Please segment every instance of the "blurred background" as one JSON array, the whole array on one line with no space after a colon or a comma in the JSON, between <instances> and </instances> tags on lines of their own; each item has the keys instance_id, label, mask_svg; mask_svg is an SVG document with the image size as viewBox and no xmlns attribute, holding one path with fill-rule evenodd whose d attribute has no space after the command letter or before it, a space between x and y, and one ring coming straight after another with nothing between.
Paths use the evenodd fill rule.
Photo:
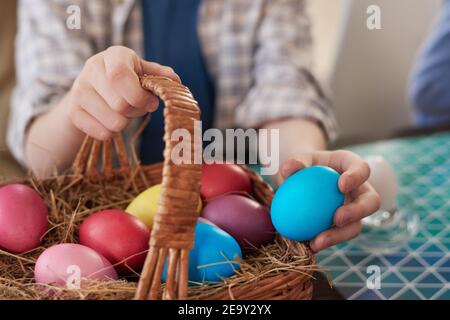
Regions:
<instances>
[{"instance_id":1,"label":"blurred background","mask_svg":"<svg viewBox=\"0 0 450 320\"><path fill-rule=\"evenodd\" d=\"M406 92L410 71L426 35L430 32L440 7L441 0L314 0L309 2L313 25L313 32L316 43L316 75L329 86L334 95L334 101L340 128L341 139L354 136L369 138L381 138L383 135L413 125L411 109L407 100ZM367 9L369 5L378 5L381 9L381 30L370 30L366 27Z\"/></svg>"},{"instance_id":2,"label":"blurred background","mask_svg":"<svg viewBox=\"0 0 450 320\"><path fill-rule=\"evenodd\" d=\"M412 64L424 39L431 28L438 12L440 0L314 0L308 2L313 25L313 33L315 41L315 74L332 92L341 133L339 145L343 145L356 137L366 139L380 139L398 130L413 126L411 111L406 95L407 84ZM5 143L5 134L8 110L8 101L14 78L13 61L13 46L16 18L16 0L2 0L0 7L0 142L0 177L16 177L22 174L22 170L9 155ZM370 30L366 27L367 7L374 4L380 6L382 30Z\"/></svg>"}]
</instances>

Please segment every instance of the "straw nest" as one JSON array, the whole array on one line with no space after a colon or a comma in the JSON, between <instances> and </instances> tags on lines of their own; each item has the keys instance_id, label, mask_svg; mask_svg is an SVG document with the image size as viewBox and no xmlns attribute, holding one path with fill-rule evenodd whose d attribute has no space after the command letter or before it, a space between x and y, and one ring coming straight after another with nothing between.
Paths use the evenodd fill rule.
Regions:
<instances>
[{"instance_id":1,"label":"straw nest","mask_svg":"<svg viewBox=\"0 0 450 320\"><path fill-rule=\"evenodd\" d=\"M158 178L152 178L161 170L160 166L150 166L144 170L140 167L112 183L92 182L82 176L63 176L41 181L34 179L29 179L24 182L37 190L45 201L49 209L49 231L44 235L41 246L29 252L19 255L13 254L0 250L0 299L133 299L139 275L134 274L116 281L84 281L79 290L52 287L53 294L49 294L34 282L34 266L37 259L42 252L51 245L62 243L78 243L78 226L87 216L96 211L114 208L124 209L138 193L150 186L159 183ZM218 293L226 287L235 288L243 284L255 283L255 288L258 288L258 280L280 276L289 272L294 272L310 277L315 268L313 255L308 250L307 246L299 246L278 236L273 243L246 255L245 260L240 261L240 267L234 276L219 284L207 284L189 286L189 299L206 299ZM145 179L137 179L138 175Z\"/></svg>"}]
</instances>

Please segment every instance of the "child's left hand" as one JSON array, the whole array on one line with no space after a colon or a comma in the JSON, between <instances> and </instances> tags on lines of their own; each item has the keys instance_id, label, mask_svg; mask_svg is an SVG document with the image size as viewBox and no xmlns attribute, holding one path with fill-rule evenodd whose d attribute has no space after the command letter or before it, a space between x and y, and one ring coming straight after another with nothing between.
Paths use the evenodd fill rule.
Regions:
<instances>
[{"instance_id":1,"label":"child's left hand","mask_svg":"<svg viewBox=\"0 0 450 320\"><path fill-rule=\"evenodd\" d=\"M334 226L330 229L323 232L310 242L311 249L317 252L333 245L355 238L360 234L362 226L361 220L375 212L379 209L380 203L379 195L367 181L370 174L370 169L367 163L361 158L355 154L349 151L340 150L338 151L319 151L299 156L286 161L281 168L277 176L277 183L280 184L288 177L294 173L306 167L317 165L327 166L332 168L339 172L341 176L338 183L340 191L346 195L345 204L336 211L334 217Z\"/></svg>"}]
</instances>

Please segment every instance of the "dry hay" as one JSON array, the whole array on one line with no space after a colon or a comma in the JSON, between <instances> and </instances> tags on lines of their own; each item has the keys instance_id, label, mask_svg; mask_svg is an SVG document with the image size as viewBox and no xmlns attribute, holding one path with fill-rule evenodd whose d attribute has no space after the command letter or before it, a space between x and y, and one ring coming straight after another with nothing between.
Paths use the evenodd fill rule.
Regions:
<instances>
[{"instance_id":1,"label":"dry hay","mask_svg":"<svg viewBox=\"0 0 450 320\"><path fill-rule=\"evenodd\" d=\"M157 179L135 179L142 174L138 169L133 173L112 182L91 182L81 176L64 176L42 181L30 179L25 182L37 190L46 202L49 209L49 229L43 239L41 246L29 252L19 255L13 254L0 250L0 299L133 299L138 278L137 274L115 281L82 281L82 288L78 290L52 287L51 294L36 285L34 281L34 269L35 261L45 249L52 245L62 243L78 243L77 233L80 223L89 215L94 212L111 208L124 209L137 194L153 184L158 183ZM310 275L316 268L311 263L311 253L292 249L293 243L278 237L275 242L246 256L246 260L240 261L240 268L233 277L225 279L224 283L205 285L190 285L189 298L194 299L205 299L212 295L219 293L224 287L233 288L243 284L255 283L255 288L259 288L256 280L272 277L280 277L288 271ZM145 175L151 178L151 172L159 169L149 169Z\"/></svg>"}]
</instances>

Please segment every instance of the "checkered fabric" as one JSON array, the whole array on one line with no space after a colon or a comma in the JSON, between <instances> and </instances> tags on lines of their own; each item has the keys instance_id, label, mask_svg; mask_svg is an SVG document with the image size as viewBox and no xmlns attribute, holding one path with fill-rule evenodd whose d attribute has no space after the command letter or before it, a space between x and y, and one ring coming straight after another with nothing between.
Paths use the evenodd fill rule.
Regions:
<instances>
[{"instance_id":1,"label":"checkered fabric","mask_svg":"<svg viewBox=\"0 0 450 320\"><path fill-rule=\"evenodd\" d=\"M198 31L203 52L216 86L216 126L222 128L238 126L243 127L253 127L278 118L291 117L309 118L320 124L332 140L336 135L336 123L329 103L310 71L312 61L310 27L303 0L254 0L250 1L232 0L204 0L201 6ZM69 89L89 57L113 45L123 45L131 48L142 55L142 27L140 7L135 0L110 0L98 1L76 0L21 0L19 6L19 27L16 50L17 84L12 101L8 141L10 149L19 161L24 162L24 137L27 126L34 117L50 109ZM79 6L81 14L81 30L67 28L68 6Z\"/></svg>"}]
</instances>

